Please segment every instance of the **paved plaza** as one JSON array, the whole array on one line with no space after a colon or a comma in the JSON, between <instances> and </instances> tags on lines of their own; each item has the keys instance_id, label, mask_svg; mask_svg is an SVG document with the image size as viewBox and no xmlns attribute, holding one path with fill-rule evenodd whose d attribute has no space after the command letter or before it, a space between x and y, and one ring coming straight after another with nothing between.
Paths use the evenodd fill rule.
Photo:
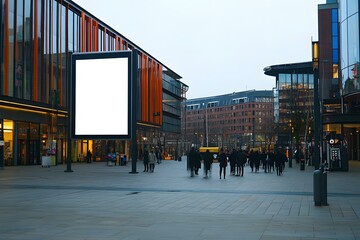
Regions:
<instances>
[{"instance_id":1,"label":"paved plaza","mask_svg":"<svg viewBox=\"0 0 360 240\"><path fill-rule=\"evenodd\" d=\"M74 172L64 172L66 166L62 165L46 168L30 166L7 167L0 171L0 239L8 240L15 239L30 240L105 239L139 240L146 239L166 240L171 239L259 239L263 240L274 239L360 239L360 162L351 162L349 172L328 172L328 206L315 207L313 199L313 167L306 167L305 171L300 171L299 164L293 163L293 168L286 167L283 176L278 176L274 173L252 173L247 165L243 177L231 176L227 175L226 179L219 179L218 164L214 164L212 176L206 179L202 174L191 178L186 170L186 162L169 160L155 166L155 173L144 173L141 160L137 166L138 174L128 174L131 170L131 163L127 166L116 166L108 167L104 162L88 164L84 163L71 165Z\"/></svg>"}]
</instances>

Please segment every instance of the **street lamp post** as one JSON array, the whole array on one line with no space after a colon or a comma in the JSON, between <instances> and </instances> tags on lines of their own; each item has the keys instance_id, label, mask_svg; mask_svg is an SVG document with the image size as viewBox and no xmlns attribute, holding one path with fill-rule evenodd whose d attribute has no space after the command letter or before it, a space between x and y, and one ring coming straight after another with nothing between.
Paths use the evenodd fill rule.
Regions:
<instances>
[{"instance_id":1,"label":"street lamp post","mask_svg":"<svg viewBox=\"0 0 360 240\"><path fill-rule=\"evenodd\" d=\"M206 143L206 147L208 147L208 120L207 107L208 103L203 103L203 107L205 104L205 127Z\"/></svg>"},{"instance_id":2,"label":"street lamp post","mask_svg":"<svg viewBox=\"0 0 360 240\"><path fill-rule=\"evenodd\" d=\"M199 133L195 132L195 148L199 147L198 146L198 138L197 134Z\"/></svg>"},{"instance_id":3,"label":"street lamp post","mask_svg":"<svg viewBox=\"0 0 360 240\"><path fill-rule=\"evenodd\" d=\"M312 44L313 50L312 48L313 59L314 81L314 156L313 160L314 166L315 169L319 169L320 163L320 152L319 148L320 138L319 130L320 126L320 116L319 95L319 88L318 83L319 79L318 60L318 42L313 42Z\"/></svg>"}]
</instances>

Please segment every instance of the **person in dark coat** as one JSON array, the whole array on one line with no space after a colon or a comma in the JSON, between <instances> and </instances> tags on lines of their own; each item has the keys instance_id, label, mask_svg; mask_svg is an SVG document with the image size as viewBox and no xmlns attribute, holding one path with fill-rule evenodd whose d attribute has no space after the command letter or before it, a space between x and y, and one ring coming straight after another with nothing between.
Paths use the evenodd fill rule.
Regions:
<instances>
[{"instance_id":1,"label":"person in dark coat","mask_svg":"<svg viewBox=\"0 0 360 240\"><path fill-rule=\"evenodd\" d=\"M243 151L239 151L238 153L237 170L237 176L243 176L244 172L244 165L246 164L247 160L247 156L244 150Z\"/></svg>"},{"instance_id":2,"label":"person in dark coat","mask_svg":"<svg viewBox=\"0 0 360 240\"><path fill-rule=\"evenodd\" d=\"M204 158L203 156L204 162L204 166L205 178L209 177L208 176L208 173L211 171L211 167L213 162L213 156L209 151L209 150L208 148L204 154Z\"/></svg>"},{"instance_id":3,"label":"person in dark coat","mask_svg":"<svg viewBox=\"0 0 360 240\"><path fill-rule=\"evenodd\" d=\"M148 172L149 170L149 152L146 150L145 149L143 156L144 171L142 172Z\"/></svg>"},{"instance_id":4,"label":"person in dark coat","mask_svg":"<svg viewBox=\"0 0 360 240\"><path fill-rule=\"evenodd\" d=\"M194 177L195 161L196 163L197 154L194 147L192 147L189 153L188 157L188 161L187 168L190 172L190 176L193 177Z\"/></svg>"},{"instance_id":5,"label":"person in dark coat","mask_svg":"<svg viewBox=\"0 0 360 240\"><path fill-rule=\"evenodd\" d=\"M230 168L230 175L235 175L236 160L237 154L236 150L234 149L233 148L229 156Z\"/></svg>"},{"instance_id":6,"label":"person in dark coat","mask_svg":"<svg viewBox=\"0 0 360 240\"><path fill-rule=\"evenodd\" d=\"M267 162L268 172L271 173L271 169L275 170L274 169L275 156L274 153L271 151L269 151L267 155Z\"/></svg>"},{"instance_id":7,"label":"person in dark coat","mask_svg":"<svg viewBox=\"0 0 360 240\"><path fill-rule=\"evenodd\" d=\"M249 154L249 163L251 168L251 172L253 172L254 169L255 155L252 149Z\"/></svg>"},{"instance_id":8,"label":"person in dark coat","mask_svg":"<svg viewBox=\"0 0 360 240\"><path fill-rule=\"evenodd\" d=\"M87 157L86 155L87 161L87 163L91 163L92 159L92 154L90 150L87 151Z\"/></svg>"},{"instance_id":9,"label":"person in dark coat","mask_svg":"<svg viewBox=\"0 0 360 240\"><path fill-rule=\"evenodd\" d=\"M285 165L285 160L286 156L279 150L278 150L275 157L275 162L277 174L278 176L282 175L283 167L284 163Z\"/></svg>"},{"instance_id":10,"label":"person in dark coat","mask_svg":"<svg viewBox=\"0 0 360 240\"><path fill-rule=\"evenodd\" d=\"M201 167L201 155L198 150L195 150L196 154L194 169L196 175L199 175L199 170Z\"/></svg>"},{"instance_id":11,"label":"person in dark coat","mask_svg":"<svg viewBox=\"0 0 360 240\"><path fill-rule=\"evenodd\" d=\"M221 178L222 170L223 172L223 177L225 180L226 174L227 161L227 156L223 149L221 149L221 154L220 152L219 158L220 174L220 180Z\"/></svg>"},{"instance_id":12,"label":"person in dark coat","mask_svg":"<svg viewBox=\"0 0 360 240\"><path fill-rule=\"evenodd\" d=\"M254 160L255 168L255 172L259 172L260 164L260 156L259 151L256 151L254 154Z\"/></svg>"},{"instance_id":13,"label":"person in dark coat","mask_svg":"<svg viewBox=\"0 0 360 240\"><path fill-rule=\"evenodd\" d=\"M265 174L267 171L267 154L264 150L260 155L262 165L262 169L263 167Z\"/></svg>"}]
</instances>

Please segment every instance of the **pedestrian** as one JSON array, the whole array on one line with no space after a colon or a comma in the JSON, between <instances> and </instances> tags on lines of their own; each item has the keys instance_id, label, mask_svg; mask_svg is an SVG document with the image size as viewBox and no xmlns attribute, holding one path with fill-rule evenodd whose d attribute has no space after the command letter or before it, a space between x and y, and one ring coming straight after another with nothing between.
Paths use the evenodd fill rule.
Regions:
<instances>
[{"instance_id":1,"label":"pedestrian","mask_svg":"<svg viewBox=\"0 0 360 240\"><path fill-rule=\"evenodd\" d=\"M193 177L194 177L194 173L195 163L197 156L197 152L196 154L195 149L196 148L192 147L188 155L188 159L187 166L188 171L190 171L190 176Z\"/></svg>"},{"instance_id":2,"label":"pedestrian","mask_svg":"<svg viewBox=\"0 0 360 240\"><path fill-rule=\"evenodd\" d=\"M147 149L145 149L143 156L144 171L142 172L148 172L149 170L149 153Z\"/></svg>"},{"instance_id":3,"label":"pedestrian","mask_svg":"<svg viewBox=\"0 0 360 240\"><path fill-rule=\"evenodd\" d=\"M251 168L251 172L253 172L254 169L255 155L252 149L249 154L249 163Z\"/></svg>"},{"instance_id":4,"label":"pedestrian","mask_svg":"<svg viewBox=\"0 0 360 240\"><path fill-rule=\"evenodd\" d=\"M245 165L247 161L247 157L245 151L246 150L244 150L240 152L239 155L238 160L239 158L238 163L238 176L243 176L244 172L244 165Z\"/></svg>"},{"instance_id":5,"label":"pedestrian","mask_svg":"<svg viewBox=\"0 0 360 240\"><path fill-rule=\"evenodd\" d=\"M268 151L267 154L266 158L267 172L270 173L271 173L271 169L273 168L273 161L274 163L273 157L273 153L272 151Z\"/></svg>"},{"instance_id":6,"label":"pedestrian","mask_svg":"<svg viewBox=\"0 0 360 240\"><path fill-rule=\"evenodd\" d=\"M92 154L90 150L87 151L87 157L86 155L87 161L87 163L91 163L92 161Z\"/></svg>"},{"instance_id":7,"label":"pedestrian","mask_svg":"<svg viewBox=\"0 0 360 240\"><path fill-rule=\"evenodd\" d=\"M198 150L195 150L196 155L195 160L194 171L195 169L195 175L199 175L199 170L201 167L201 155Z\"/></svg>"},{"instance_id":8,"label":"pedestrian","mask_svg":"<svg viewBox=\"0 0 360 240\"><path fill-rule=\"evenodd\" d=\"M255 172L259 172L260 162L260 156L259 151L255 151L254 156Z\"/></svg>"},{"instance_id":9,"label":"pedestrian","mask_svg":"<svg viewBox=\"0 0 360 240\"><path fill-rule=\"evenodd\" d=\"M209 150L208 148L204 154L204 166L205 178L208 178L208 173L211 172L211 168L213 161L213 156L209 151Z\"/></svg>"},{"instance_id":10,"label":"pedestrian","mask_svg":"<svg viewBox=\"0 0 360 240\"><path fill-rule=\"evenodd\" d=\"M230 155L229 154L230 170L230 175L233 175L231 176L235 175L236 159L236 157L237 153L235 149L232 149Z\"/></svg>"},{"instance_id":11,"label":"pedestrian","mask_svg":"<svg viewBox=\"0 0 360 240\"><path fill-rule=\"evenodd\" d=\"M225 180L226 174L227 161L228 161L226 153L225 153L223 148L221 148L221 152L219 156L219 160L220 172L219 171L220 175L220 180L221 178L222 172L223 170L223 177Z\"/></svg>"},{"instance_id":12,"label":"pedestrian","mask_svg":"<svg viewBox=\"0 0 360 240\"><path fill-rule=\"evenodd\" d=\"M155 148L152 148L149 154L149 162L150 172L154 172L155 165L156 161L156 155L154 149Z\"/></svg>"},{"instance_id":13,"label":"pedestrian","mask_svg":"<svg viewBox=\"0 0 360 240\"><path fill-rule=\"evenodd\" d=\"M264 150L260 155L262 164L262 168L263 168L265 173L267 173L267 154Z\"/></svg>"},{"instance_id":14,"label":"pedestrian","mask_svg":"<svg viewBox=\"0 0 360 240\"><path fill-rule=\"evenodd\" d=\"M283 169L283 165L285 164L285 160L286 156L279 150L278 150L275 157L275 162L277 174L278 176L282 175Z\"/></svg>"},{"instance_id":15,"label":"pedestrian","mask_svg":"<svg viewBox=\"0 0 360 240\"><path fill-rule=\"evenodd\" d=\"M157 145L156 148L155 152L157 163L160 164L162 159L162 154L161 150Z\"/></svg>"}]
</instances>

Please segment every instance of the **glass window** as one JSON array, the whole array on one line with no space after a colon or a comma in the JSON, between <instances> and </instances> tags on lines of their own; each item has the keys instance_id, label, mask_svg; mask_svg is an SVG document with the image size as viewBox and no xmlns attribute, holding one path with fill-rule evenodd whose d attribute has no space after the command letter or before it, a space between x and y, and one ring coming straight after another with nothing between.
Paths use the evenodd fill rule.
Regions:
<instances>
[{"instance_id":1,"label":"glass window","mask_svg":"<svg viewBox=\"0 0 360 240\"><path fill-rule=\"evenodd\" d=\"M332 39L332 48L334 49L338 49L338 36L333 36Z\"/></svg>"},{"instance_id":2,"label":"glass window","mask_svg":"<svg viewBox=\"0 0 360 240\"><path fill-rule=\"evenodd\" d=\"M339 32L338 34L338 23L337 22L333 22L332 25L332 36L338 36Z\"/></svg>"},{"instance_id":3,"label":"glass window","mask_svg":"<svg viewBox=\"0 0 360 240\"><path fill-rule=\"evenodd\" d=\"M337 23L338 21L338 11L335 7L333 10L332 8L332 21L333 23Z\"/></svg>"},{"instance_id":4,"label":"glass window","mask_svg":"<svg viewBox=\"0 0 360 240\"><path fill-rule=\"evenodd\" d=\"M342 48L341 55L341 65L342 67L346 67L349 65L348 62L348 56L347 52L348 38L347 33L348 35L347 25L347 21L346 21L341 24L341 50Z\"/></svg>"},{"instance_id":5,"label":"glass window","mask_svg":"<svg viewBox=\"0 0 360 240\"><path fill-rule=\"evenodd\" d=\"M344 94L347 94L353 91L354 87L353 86L353 82L351 78L349 76L349 68L345 68L343 69L342 70L342 76L343 84Z\"/></svg>"},{"instance_id":6,"label":"glass window","mask_svg":"<svg viewBox=\"0 0 360 240\"><path fill-rule=\"evenodd\" d=\"M9 55L8 74L9 72L8 79L8 96L13 96L14 88L14 44L9 44ZM9 43L13 43L14 39L14 31L15 33L14 25L15 11L14 6L14 1L8 1L9 7L9 13L8 18L9 30L8 41Z\"/></svg>"},{"instance_id":7,"label":"glass window","mask_svg":"<svg viewBox=\"0 0 360 240\"><path fill-rule=\"evenodd\" d=\"M31 10L31 1L25 1L25 18L26 20L24 26L24 59L25 57L24 65L24 69L23 84L24 82L23 90L24 98L30 100L31 98L31 93L32 71L32 64L31 64L33 60L32 57L31 38L32 36L30 22L32 22L30 10Z\"/></svg>"},{"instance_id":8,"label":"glass window","mask_svg":"<svg viewBox=\"0 0 360 240\"><path fill-rule=\"evenodd\" d=\"M348 0L347 2L348 16L350 16L356 13L358 13L359 9L358 8L358 0Z\"/></svg>"},{"instance_id":9,"label":"glass window","mask_svg":"<svg viewBox=\"0 0 360 240\"><path fill-rule=\"evenodd\" d=\"M286 79L285 74L279 74L278 87L278 89L283 89L286 84Z\"/></svg>"},{"instance_id":10,"label":"glass window","mask_svg":"<svg viewBox=\"0 0 360 240\"><path fill-rule=\"evenodd\" d=\"M298 87L302 89L304 88L304 81L303 74L298 74Z\"/></svg>"},{"instance_id":11,"label":"glass window","mask_svg":"<svg viewBox=\"0 0 360 240\"><path fill-rule=\"evenodd\" d=\"M358 18L358 14L356 14L354 15L348 19L348 26L351 31L348 31L348 57L349 65L356 64L359 60L359 29Z\"/></svg>"},{"instance_id":12,"label":"glass window","mask_svg":"<svg viewBox=\"0 0 360 240\"><path fill-rule=\"evenodd\" d=\"M339 53L338 49L333 49L332 54L332 58L334 59L332 59L334 64L338 64L339 62Z\"/></svg>"},{"instance_id":13,"label":"glass window","mask_svg":"<svg viewBox=\"0 0 360 240\"><path fill-rule=\"evenodd\" d=\"M24 58L23 60L24 52L23 45L24 37L24 29L23 18L24 20L23 11L23 1L18 1L17 5L16 18L16 37L15 35L16 40L15 49L16 53L15 58L15 97L22 98L23 98L24 76Z\"/></svg>"},{"instance_id":14,"label":"glass window","mask_svg":"<svg viewBox=\"0 0 360 240\"><path fill-rule=\"evenodd\" d=\"M340 7L339 5L340 11L340 22L343 22L347 17L347 0L341 0L343 1L339 1L340 3Z\"/></svg>"},{"instance_id":15,"label":"glass window","mask_svg":"<svg viewBox=\"0 0 360 240\"><path fill-rule=\"evenodd\" d=\"M292 74L292 86L293 88L297 88L298 87L298 83L297 74Z\"/></svg>"}]
</instances>

